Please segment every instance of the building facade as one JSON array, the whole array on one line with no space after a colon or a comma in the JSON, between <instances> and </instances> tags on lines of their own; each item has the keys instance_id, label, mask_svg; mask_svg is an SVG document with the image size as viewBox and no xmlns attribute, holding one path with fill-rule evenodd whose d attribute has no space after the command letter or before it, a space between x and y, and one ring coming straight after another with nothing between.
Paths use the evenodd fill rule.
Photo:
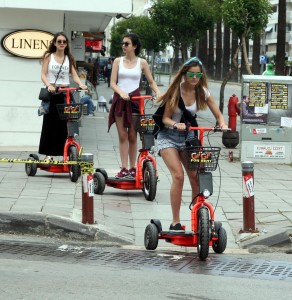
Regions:
<instances>
[{"instance_id":1,"label":"building facade","mask_svg":"<svg viewBox=\"0 0 292 300\"><path fill-rule=\"evenodd\" d=\"M118 14L129 15L132 11L132 0L118 0L96 1L86 0L80 1L76 0L50 1L28 0L0 0L0 37L2 41L0 49L0 86L1 90L0 107L0 150L11 149L34 149L38 146L42 122L42 118L38 117L37 110L40 103L38 99L39 90L43 85L41 81L41 70L40 59L35 57L31 54L36 48L43 47L48 41L38 41L27 33L27 30L46 32L50 34L63 31L71 41L70 45L75 59L79 61L85 60L85 52L84 37L74 38L74 32L84 32L103 33L111 20ZM13 48L26 48L21 50L25 50L29 58L17 53L6 51ZM16 40L20 36L16 36L10 41L4 37L17 31L22 34L20 39ZM4 41L8 41L6 46L2 45Z\"/></svg>"}]
</instances>

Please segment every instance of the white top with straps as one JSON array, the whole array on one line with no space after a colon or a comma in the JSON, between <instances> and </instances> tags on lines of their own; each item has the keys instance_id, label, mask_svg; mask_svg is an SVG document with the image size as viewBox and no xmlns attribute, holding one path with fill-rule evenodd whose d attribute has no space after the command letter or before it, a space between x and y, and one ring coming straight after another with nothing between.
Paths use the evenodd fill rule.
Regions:
<instances>
[{"instance_id":1,"label":"white top with straps","mask_svg":"<svg viewBox=\"0 0 292 300\"><path fill-rule=\"evenodd\" d=\"M141 58L137 58L137 63L135 67L130 69L124 67L124 57L121 57L120 60L118 74L118 84L117 84L124 92L129 93L130 93L139 88L140 81L141 75Z\"/></svg>"},{"instance_id":2,"label":"white top with straps","mask_svg":"<svg viewBox=\"0 0 292 300\"><path fill-rule=\"evenodd\" d=\"M50 61L48 67L48 76L47 74L48 79L51 84L54 84L55 82L56 81L56 85L68 85L70 84L69 77L69 69L70 71L69 59L67 55L65 56L65 60L62 66L62 69L59 74L57 81L56 80L56 78L60 69L61 66L62 65L55 61L54 54L52 53L50 57Z\"/></svg>"},{"instance_id":3,"label":"white top with straps","mask_svg":"<svg viewBox=\"0 0 292 300\"><path fill-rule=\"evenodd\" d=\"M181 119L183 113L182 112L180 108L177 108L174 112L172 116L172 120L175 122L179 123ZM188 111L194 116L196 115L197 109L196 101L195 100L193 104L189 106L185 106ZM209 90L207 88L203 87L205 94L205 102L210 95L211 95Z\"/></svg>"}]
</instances>

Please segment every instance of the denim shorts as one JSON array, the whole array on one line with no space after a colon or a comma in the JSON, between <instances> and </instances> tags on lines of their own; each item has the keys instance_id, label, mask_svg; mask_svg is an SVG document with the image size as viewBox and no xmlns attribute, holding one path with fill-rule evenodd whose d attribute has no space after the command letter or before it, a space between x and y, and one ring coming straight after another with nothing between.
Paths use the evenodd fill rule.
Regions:
<instances>
[{"instance_id":1,"label":"denim shorts","mask_svg":"<svg viewBox=\"0 0 292 300\"><path fill-rule=\"evenodd\" d=\"M194 131L182 131L174 130L170 128L163 128L162 130L158 132L157 139L157 145L159 156L161 150L164 149L170 148L174 148L180 151L185 147L185 141L194 139Z\"/></svg>"}]
</instances>

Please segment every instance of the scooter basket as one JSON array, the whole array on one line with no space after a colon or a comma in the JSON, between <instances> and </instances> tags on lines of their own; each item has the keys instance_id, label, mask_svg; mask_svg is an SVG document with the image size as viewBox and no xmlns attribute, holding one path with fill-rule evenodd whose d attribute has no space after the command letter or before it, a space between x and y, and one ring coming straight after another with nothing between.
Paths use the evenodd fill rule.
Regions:
<instances>
[{"instance_id":1,"label":"scooter basket","mask_svg":"<svg viewBox=\"0 0 292 300\"><path fill-rule=\"evenodd\" d=\"M155 123L153 118L151 114L145 114L143 115L133 115L132 120L135 128L137 132L142 133L152 133L154 129Z\"/></svg>"},{"instance_id":2,"label":"scooter basket","mask_svg":"<svg viewBox=\"0 0 292 300\"><path fill-rule=\"evenodd\" d=\"M82 104L78 103L74 103L70 104L58 104L56 105L59 116L60 119L63 120L74 119L78 119L81 117L82 113Z\"/></svg>"},{"instance_id":3,"label":"scooter basket","mask_svg":"<svg viewBox=\"0 0 292 300\"><path fill-rule=\"evenodd\" d=\"M204 171L215 171L217 167L219 157L221 148L217 147L209 147L194 146L190 147L186 147L183 151L183 155L186 157L187 165L189 170L195 170L204 169Z\"/></svg>"}]
</instances>

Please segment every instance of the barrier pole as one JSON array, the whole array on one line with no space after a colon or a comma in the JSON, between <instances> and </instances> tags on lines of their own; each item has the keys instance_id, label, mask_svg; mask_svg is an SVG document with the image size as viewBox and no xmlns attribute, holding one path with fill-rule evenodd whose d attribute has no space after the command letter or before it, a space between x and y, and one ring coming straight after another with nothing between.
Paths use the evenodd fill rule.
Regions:
<instances>
[{"instance_id":1,"label":"barrier pole","mask_svg":"<svg viewBox=\"0 0 292 300\"><path fill-rule=\"evenodd\" d=\"M81 164L80 162L81 167L82 177L82 223L85 224L94 224L94 207L93 203L94 189L93 163L93 154L89 153L83 153L81 159Z\"/></svg>"},{"instance_id":2,"label":"barrier pole","mask_svg":"<svg viewBox=\"0 0 292 300\"><path fill-rule=\"evenodd\" d=\"M258 232L255 227L255 220L254 197L254 163L250 161L244 161L246 162L242 162L242 166L243 186L243 228L242 232Z\"/></svg>"}]
</instances>

